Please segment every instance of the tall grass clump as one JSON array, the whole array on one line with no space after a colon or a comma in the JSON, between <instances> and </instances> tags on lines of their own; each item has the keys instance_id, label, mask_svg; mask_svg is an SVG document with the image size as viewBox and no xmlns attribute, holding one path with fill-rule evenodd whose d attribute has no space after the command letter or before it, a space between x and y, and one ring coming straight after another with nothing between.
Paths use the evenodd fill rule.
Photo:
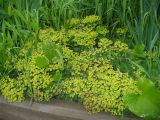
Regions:
<instances>
[{"instance_id":1,"label":"tall grass clump","mask_svg":"<svg viewBox=\"0 0 160 120\"><path fill-rule=\"evenodd\" d=\"M37 0L31 1L33 0L19 0L15 1L9 0L1 0L0 3L0 54L2 57L0 60L0 65L1 69L0 70L1 76L7 74L11 73L15 68L16 61L14 60L10 61L11 56L16 56L16 55L21 48L22 47L29 41L35 45L38 39L38 32L40 28L39 23L39 16L38 7L40 6L41 2L42 1L39 1L39 5ZM7 70L6 63L7 65L9 61L10 62L12 63L11 67L12 66L10 70Z\"/></svg>"},{"instance_id":2,"label":"tall grass clump","mask_svg":"<svg viewBox=\"0 0 160 120\"><path fill-rule=\"evenodd\" d=\"M142 44L144 45L146 50L152 51L154 47L154 46L158 45L158 44L160 40L160 30L159 21L160 23L159 14L159 10L158 9L160 5L160 1L158 0L152 0L154 1L146 0L140 0L134 5L138 6L134 9L133 7L128 8L127 24L129 31L132 36L132 43L130 44L134 45L138 44Z\"/></svg>"},{"instance_id":3,"label":"tall grass clump","mask_svg":"<svg viewBox=\"0 0 160 120\"><path fill-rule=\"evenodd\" d=\"M42 25L49 26L51 26L59 30L62 25L66 27L69 26L65 23L67 23L67 21L74 17L81 18L87 15L93 14L94 13L95 5L95 1L85 0L44 0L42 3L42 7L40 9L40 14L41 12L40 18Z\"/></svg>"}]
</instances>

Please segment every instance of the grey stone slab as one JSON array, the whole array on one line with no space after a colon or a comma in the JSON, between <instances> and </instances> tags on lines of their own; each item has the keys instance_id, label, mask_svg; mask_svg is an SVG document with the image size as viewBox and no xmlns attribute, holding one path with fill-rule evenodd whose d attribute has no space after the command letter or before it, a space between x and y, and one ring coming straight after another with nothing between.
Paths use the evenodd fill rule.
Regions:
<instances>
[{"instance_id":1,"label":"grey stone slab","mask_svg":"<svg viewBox=\"0 0 160 120\"><path fill-rule=\"evenodd\" d=\"M112 116L111 114L107 113L101 113L94 115L89 115L83 107L82 105L75 103L71 103L63 101L58 100L54 100L48 103L34 103L31 105L30 106L30 102L27 100L21 103L9 103L5 100L2 98L0 98L0 118L7 120L121 120L120 117L116 116ZM136 116L129 116L131 117L126 117L122 120L139 120L141 119L134 117Z\"/></svg>"}]
</instances>

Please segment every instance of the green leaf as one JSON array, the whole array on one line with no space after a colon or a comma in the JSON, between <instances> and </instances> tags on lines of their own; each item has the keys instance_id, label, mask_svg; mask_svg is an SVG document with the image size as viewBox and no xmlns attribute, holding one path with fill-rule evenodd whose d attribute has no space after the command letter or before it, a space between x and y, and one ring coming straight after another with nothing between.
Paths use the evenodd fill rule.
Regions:
<instances>
[{"instance_id":1,"label":"green leaf","mask_svg":"<svg viewBox=\"0 0 160 120\"><path fill-rule=\"evenodd\" d=\"M140 44L142 45L135 45L134 50L133 49L134 55L136 55L138 57L145 57L145 51L144 53L145 48L144 44Z\"/></svg>"},{"instance_id":2,"label":"green leaf","mask_svg":"<svg viewBox=\"0 0 160 120\"><path fill-rule=\"evenodd\" d=\"M5 45L2 43L0 43L0 51L5 50Z\"/></svg>"},{"instance_id":3,"label":"green leaf","mask_svg":"<svg viewBox=\"0 0 160 120\"><path fill-rule=\"evenodd\" d=\"M49 62L48 58L47 58L44 56L38 56L35 61L36 61L36 63L37 67L42 68L46 68L44 67L48 66Z\"/></svg>"},{"instance_id":4,"label":"green leaf","mask_svg":"<svg viewBox=\"0 0 160 120\"><path fill-rule=\"evenodd\" d=\"M54 44L50 44L48 43L44 45L43 50L45 54L45 56L50 60L48 61L52 61L54 59L59 57L56 51L56 49L58 49L56 45Z\"/></svg>"},{"instance_id":5,"label":"green leaf","mask_svg":"<svg viewBox=\"0 0 160 120\"><path fill-rule=\"evenodd\" d=\"M60 46L55 45L57 44L52 43L48 43L44 45L43 50L45 54L45 55L49 60L51 62L55 62L53 61L59 59L61 62L63 66L63 57L61 53L61 51L59 47Z\"/></svg>"},{"instance_id":6,"label":"green leaf","mask_svg":"<svg viewBox=\"0 0 160 120\"><path fill-rule=\"evenodd\" d=\"M33 0L32 3L31 8L34 9L38 9L41 5L43 1L44 0Z\"/></svg>"},{"instance_id":7,"label":"green leaf","mask_svg":"<svg viewBox=\"0 0 160 120\"><path fill-rule=\"evenodd\" d=\"M140 65L133 61L129 59L128 58L129 62L130 62L138 68L140 69L138 70L140 70L146 74L148 78L149 77L150 79L150 76L148 72L143 68L144 67Z\"/></svg>"},{"instance_id":8,"label":"green leaf","mask_svg":"<svg viewBox=\"0 0 160 120\"><path fill-rule=\"evenodd\" d=\"M131 95L131 94L129 95L125 98L127 102L128 101L126 105L127 105L130 111L131 111L138 116L141 117L145 118L146 117L153 116L151 117L158 116L160 113L158 106L149 99L144 95L140 96L136 95Z\"/></svg>"},{"instance_id":9,"label":"green leaf","mask_svg":"<svg viewBox=\"0 0 160 120\"><path fill-rule=\"evenodd\" d=\"M59 81L62 77L62 73L58 71L59 72L56 72L53 76L54 80Z\"/></svg>"},{"instance_id":10,"label":"green leaf","mask_svg":"<svg viewBox=\"0 0 160 120\"><path fill-rule=\"evenodd\" d=\"M7 46L9 47L13 47L14 45L13 40L9 32L8 31L7 38Z\"/></svg>"},{"instance_id":11,"label":"green leaf","mask_svg":"<svg viewBox=\"0 0 160 120\"><path fill-rule=\"evenodd\" d=\"M1 50L3 51L0 51L0 57L1 55L0 59L0 63L3 64L6 62L8 55L5 50Z\"/></svg>"},{"instance_id":12,"label":"green leaf","mask_svg":"<svg viewBox=\"0 0 160 120\"><path fill-rule=\"evenodd\" d=\"M151 40L149 48L150 51L152 51L152 50L155 45L155 44L159 38L159 32L158 30L153 39L154 40Z\"/></svg>"},{"instance_id":13,"label":"green leaf","mask_svg":"<svg viewBox=\"0 0 160 120\"><path fill-rule=\"evenodd\" d=\"M137 115L137 116L145 118L154 118L158 119L160 116L160 91L157 90L154 85L151 81L146 79L143 79L138 81L138 87L142 92L142 94L141 95L129 94L127 96L126 95L124 99L126 103L126 105L130 111Z\"/></svg>"}]
</instances>

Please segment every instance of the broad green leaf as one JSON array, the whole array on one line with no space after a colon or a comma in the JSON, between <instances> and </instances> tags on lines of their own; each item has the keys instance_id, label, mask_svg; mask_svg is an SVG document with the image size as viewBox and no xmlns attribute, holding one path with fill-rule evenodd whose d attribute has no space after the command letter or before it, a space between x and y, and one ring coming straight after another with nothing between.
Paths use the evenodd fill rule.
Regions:
<instances>
[{"instance_id":1,"label":"broad green leaf","mask_svg":"<svg viewBox=\"0 0 160 120\"><path fill-rule=\"evenodd\" d=\"M160 113L159 107L147 97L144 95L140 96L131 94L127 96L126 96L125 100L128 101L127 104L126 104L130 111L137 115L137 116L145 118L145 117L149 117L152 116L150 117L158 116Z\"/></svg>"},{"instance_id":2,"label":"broad green leaf","mask_svg":"<svg viewBox=\"0 0 160 120\"><path fill-rule=\"evenodd\" d=\"M59 81L62 77L62 73L60 73L59 71L57 72L53 75L54 80Z\"/></svg>"},{"instance_id":3,"label":"broad green leaf","mask_svg":"<svg viewBox=\"0 0 160 120\"><path fill-rule=\"evenodd\" d=\"M36 63L37 67L41 68L45 68L49 63L48 57L47 59L45 56L38 56L35 61L36 61Z\"/></svg>"},{"instance_id":4,"label":"broad green leaf","mask_svg":"<svg viewBox=\"0 0 160 120\"><path fill-rule=\"evenodd\" d=\"M57 47L55 44L50 44L48 43L44 45L43 50L45 54L45 56L50 60L48 61L52 61L52 59L57 58L58 58L58 55L56 51Z\"/></svg>"},{"instance_id":5,"label":"broad green leaf","mask_svg":"<svg viewBox=\"0 0 160 120\"><path fill-rule=\"evenodd\" d=\"M125 97L126 106L127 106L129 110L138 116L145 118L148 118L149 117L158 119L160 116L160 91L157 90L154 85L151 81L146 79L143 79L138 81L138 87L142 92L142 94L141 95L129 94L126 96Z\"/></svg>"},{"instance_id":6,"label":"broad green leaf","mask_svg":"<svg viewBox=\"0 0 160 120\"><path fill-rule=\"evenodd\" d=\"M43 50L45 54L45 56L50 60L48 61L53 62L55 60L59 59L63 65L63 57L61 53L60 48L56 45L52 43L48 44L50 43L48 43L44 45Z\"/></svg>"}]
</instances>

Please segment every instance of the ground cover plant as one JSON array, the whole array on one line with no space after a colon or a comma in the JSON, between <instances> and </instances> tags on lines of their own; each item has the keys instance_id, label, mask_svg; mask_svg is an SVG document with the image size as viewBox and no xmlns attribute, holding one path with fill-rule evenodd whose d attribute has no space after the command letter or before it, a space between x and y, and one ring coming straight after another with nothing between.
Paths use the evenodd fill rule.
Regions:
<instances>
[{"instance_id":1,"label":"ground cover plant","mask_svg":"<svg viewBox=\"0 0 160 120\"><path fill-rule=\"evenodd\" d=\"M128 0L124 0L120 1L116 0L56 0L18 0L14 1L10 0L0 0L0 60L0 94L10 102L20 102L30 97L31 101L45 102L55 98L74 101L82 103L89 113L97 113L103 111L110 112L114 115L122 115L125 110L128 109L138 116L148 119L159 119L159 115L160 111L157 107L160 103L156 101L159 97L160 83L160 41L160 4L159 0L142 0L138 1ZM143 106L145 102L149 106Z\"/></svg>"},{"instance_id":2,"label":"ground cover plant","mask_svg":"<svg viewBox=\"0 0 160 120\"><path fill-rule=\"evenodd\" d=\"M4 76L1 82L1 91L3 96L11 102L23 101L26 96L30 96L33 100L38 101L47 101L55 95L60 94L66 94L73 98L77 95L80 100L81 98L84 105L90 112L95 113L99 112L103 110L110 111L114 114L121 114L124 108L123 96L129 93L134 93L138 94L139 92L136 86L136 81L133 80L127 73L123 73L118 70L114 69L110 61L113 61L124 54L128 51L128 46L124 42L118 41L113 42L104 36L109 31L103 26L99 25L100 19L97 15L88 16L83 19L71 19L69 29L61 29L60 31L56 31L50 28L42 30L40 30L40 41L35 47L26 49L26 47L19 52L18 58L16 63L15 72L17 72L17 76ZM26 61L25 55L28 49L32 49ZM55 89L62 91L59 93L54 93ZM62 79L55 77L58 75L62 75ZM58 83L61 87L56 86ZM20 86L21 83L24 86ZM9 93L8 91L14 91Z\"/></svg>"}]
</instances>

